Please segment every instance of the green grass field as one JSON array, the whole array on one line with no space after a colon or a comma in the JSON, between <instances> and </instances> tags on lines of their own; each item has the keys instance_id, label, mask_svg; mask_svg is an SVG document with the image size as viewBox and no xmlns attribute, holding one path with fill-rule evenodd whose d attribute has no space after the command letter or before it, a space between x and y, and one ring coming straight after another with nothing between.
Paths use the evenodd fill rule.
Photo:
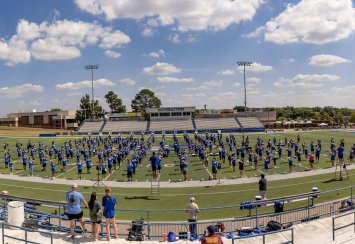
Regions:
<instances>
[{"instance_id":1,"label":"green grass field","mask_svg":"<svg viewBox=\"0 0 355 244\"><path fill-rule=\"evenodd\" d=\"M340 139L344 139L346 143L345 159L347 159L350 146L355 143L355 134L351 133L331 132L308 132L306 133L301 133L301 139L300 144L304 143L309 147L311 141L322 140L322 151L319 163L315 164L315 169L331 167L330 156L330 138L334 138L338 146ZM161 181L171 181L175 182L179 181L183 178L179 168L179 158L173 153L167 158L163 158L163 167L161 173ZM194 180L209 179L211 176L211 168L205 168L200 161L189 153L189 167L188 180ZM14 174L22 176L29 175L29 171L23 169L21 158L17 158L15 147L15 142L21 142L24 146L29 139L21 138L1 138L1 143L5 142L9 144L12 151L12 156L14 163ZM274 137L283 141L286 136L288 140L292 139L296 142L297 133L280 133L278 134L253 134L249 135L250 141L250 145L254 146L256 141L258 135L266 142ZM146 181L151 179L151 171L149 159L150 153L148 155L139 166L134 176L134 180L139 181ZM270 164L269 175L288 173L289 169L287 159L286 147L283 147L283 156L277 160L277 168L272 168L272 161ZM74 179L78 178L77 174L76 159L68 159L67 173L60 172L61 166L57 166L56 178ZM229 179L239 177L238 165L234 173L227 160L226 163L222 164L222 168L218 173L218 177ZM126 180L126 160L120 168L114 171L111 175L107 174L104 180L122 181ZM247 163L245 169L245 175L249 177L257 176L264 172L263 165L263 160L260 160L258 170L256 170ZM34 176L50 177L51 173L49 164L45 172L41 171L41 166L37 156L34 166ZM300 166L296 159L293 171L305 171L309 170L309 163L302 154L302 161ZM9 173L9 169L5 168L3 147L0 155L0 173ZM92 168L90 174L86 174L86 170L84 166L83 175L83 179L97 179L96 169ZM30 141L37 144L40 141L45 144L50 145L53 139L35 138L31 138ZM56 138L55 142L57 146L69 140L69 138ZM172 144L173 142L171 137L166 137L167 144ZM98 164L97 155L93 157L93 164ZM156 147L162 136L156 135ZM237 147L241 139L240 133L237 137ZM212 151L214 152L218 151L216 147ZM179 141L184 144L182 137ZM212 156L209 156L209 160L212 161Z\"/></svg>"},{"instance_id":2,"label":"green grass field","mask_svg":"<svg viewBox=\"0 0 355 244\"><path fill-rule=\"evenodd\" d=\"M122 187L114 188L112 193L119 198L119 208L128 209L149 209L153 210L184 209L190 196L196 196L200 208L237 205L246 200L253 200L257 192L257 177L255 183L238 185L216 185L211 187L178 188L160 189L160 200L149 200L143 197L150 195L150 188L140 189L130 189ZM350 180L334 181L334 173L286 180L270 181L268 185L268 198L280 197L288 195L310 192L312 187L317 186L322 191L348 186L355 185L355 170L349 170ZM47 200L64 201L65 192L69 190L68 186L62 185L35 183L0 179L0 189L9 191L11 195ZM330 138L335 138L337 145L341 138L345 140L347 158L349 147L355 143L355 134L340 132L320 132L308 132L300 133L302 142L309 145L311 141L322 140L323 148L320 164L316 164L316 168L326 168L330 166L329 147ZM161 180L179 181L181 177L177 162L177 157L172 154L169 158L164 158L164 164L170 167L163 167ZM226 208L222 210L201 211L200 219L209 219L228 218L247 215L247 212L234 208ZM189 156L189 179L200 180L201 178L208 179L209 174L196 157ZM150 220L185 220L186 216L184 212L175 211L171 213L151 213ZM283 141L284 137L295 140L298 133L282 133L278 134L249 134L251 145L255 145L255 141L258 135L265 141L275 136ZM151 170L146 159L139 168L134 178L139 181L145 181L150 178ZM278 160L278 168L269 170L269 174L282 174L289 171L284 148L282 160ZM315 201L318 203L341 198L349 195L350 191L340 191L324 195ZM119 211L118 215L120 219L134 219L142 216L146 217L144 212ZM15 153L15 141L25 144L29 138L21 138L1 137L0 143L7 142ZM233 178L239 175L231 170L226 161L218 175L222 178ZM67 174L57 173L57 178L77 179L76 166L69 165ZM125 181L125 166L110 175L107 180ZM22 175L28 175L28 171L23 171L21 161L15 164L15 174ZM41 172L37 161L34 175L46 177L50 175L49 166L46 172ZM1 146L0 157L0 173L9 173L3 162L3 150ZM305 206L307 201L286 204L286 209ZM92 191L92 187L79 187L79 191L83 192L87 200ZM308 170L308 163L303 159L302 166L296 166L294 171L303 171ZM261 173L250 167L246 167L246 175L255 176ZM41 141L46 144L50 144L53 139L31 138L31 141L37 143ZM53 140L58 145L70 139L60 137ZM96 179L94 172L90 175L83 174L85 179ZM261 210L263 212L273 211L270 206ZM104 194L103 188L95 190L100 194ZM240 133L237 137L237 145L240 141ZM168 137L167 144L171 143L172 139ZM75 159L71 159L68 164L73 164ZM157 135L157 142L161 137ZM261 165L260 172L264 171Z\"/></svg>"}]
</instances>

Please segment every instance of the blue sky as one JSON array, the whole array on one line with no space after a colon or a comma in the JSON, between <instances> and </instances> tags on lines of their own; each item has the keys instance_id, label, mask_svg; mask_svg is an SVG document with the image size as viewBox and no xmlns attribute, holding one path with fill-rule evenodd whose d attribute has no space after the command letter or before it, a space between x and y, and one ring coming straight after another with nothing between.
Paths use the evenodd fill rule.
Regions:
<instances>
[{"instance_id":1,"label":"blue sky","mask_svg":"<svg viewBox=\"0 0 355 244\"><path fill-rule=\"evenodd\" d=\"M237 66L237 61L252 61L253 65L247 68L247 102L249 107L282 106L331 106L355 108L354 97L355 91L354 46L355 17L354 0L303 0L299 1L267 0L206 0L202 1L180 0L114 0L110 1L98 0L3 0L0 12L0 116L13 112L35 110L40 111L58 107L64 109L77 109L81 97L86 93L91 94L90 72L84 69L85 64L99 64L99 69L95 71L95 97L107 109L103 96L110 90L117 92L129 110L134 95L142 88L152 89L162 101L162 106L195 106L201 109L205 103L208 108L231 108L236 105L242 105L244 100L243 83L243 74Z\"/></svg>"}]
</instances>

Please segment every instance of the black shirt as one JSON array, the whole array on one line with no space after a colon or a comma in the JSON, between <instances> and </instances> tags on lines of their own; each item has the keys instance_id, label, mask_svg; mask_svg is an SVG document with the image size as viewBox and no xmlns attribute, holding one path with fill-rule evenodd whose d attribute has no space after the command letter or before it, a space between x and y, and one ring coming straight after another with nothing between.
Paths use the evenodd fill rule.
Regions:
<instances>
[{"instance_id":1,"label":"black shirt","mask_svg":"<svg viewBox=\"0 0 355 244\"><path fill-rule=\"evenodd\" d=\"M266 188L267 182L265 178L264 179L260 179L258 185L259 183L259 190L262 191L266 191Z\"/></svg>"}]
</instances>

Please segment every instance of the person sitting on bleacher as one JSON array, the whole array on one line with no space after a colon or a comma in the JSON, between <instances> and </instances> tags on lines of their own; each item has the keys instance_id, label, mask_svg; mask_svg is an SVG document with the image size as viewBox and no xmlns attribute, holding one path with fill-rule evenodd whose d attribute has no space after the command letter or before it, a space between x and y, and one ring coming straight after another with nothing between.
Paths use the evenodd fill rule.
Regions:
<instances>
[{"instance_id":1,"label":"person sitting on bleacher","mask_svg":"<svg viewBox=\"0 0 355 244\"><path fill-rule=\"evenodd\" d=\"M220 235L215 235L216 227L213 225L211 225L207 227L207 229L208 235L203 237L201 240L201 244L223 244L223 242Z\"/></svg>"}]
</instances>

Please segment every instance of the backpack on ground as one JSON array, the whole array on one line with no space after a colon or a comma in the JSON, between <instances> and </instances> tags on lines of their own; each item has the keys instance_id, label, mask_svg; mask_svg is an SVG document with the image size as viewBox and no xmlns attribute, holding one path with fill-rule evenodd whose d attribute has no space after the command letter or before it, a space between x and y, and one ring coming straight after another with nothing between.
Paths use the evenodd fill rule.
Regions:
<instances>
[{"instance_id":1,"label":"backpack on ground","mask_svg":"<svg viewBox=\"0 0 355 244\"><path fill-rule=\"evenodd\" d=\"M173 232L169 232L167 236L168 243L169 242L173 242L177 241L177 239L174 233Z\"/></svg>"},{"instance_id":2,"label":"backpack on ground","mask_svg":"<svg viewBox=\"0 0 355 244\"><path fill-rule=\"evenodd\" d=\"M283 225L280 223L276 221L271 220L271 221L268 222L267 227L272 231L277 231L283 229Z\"/></svg>"}]
</instances>

